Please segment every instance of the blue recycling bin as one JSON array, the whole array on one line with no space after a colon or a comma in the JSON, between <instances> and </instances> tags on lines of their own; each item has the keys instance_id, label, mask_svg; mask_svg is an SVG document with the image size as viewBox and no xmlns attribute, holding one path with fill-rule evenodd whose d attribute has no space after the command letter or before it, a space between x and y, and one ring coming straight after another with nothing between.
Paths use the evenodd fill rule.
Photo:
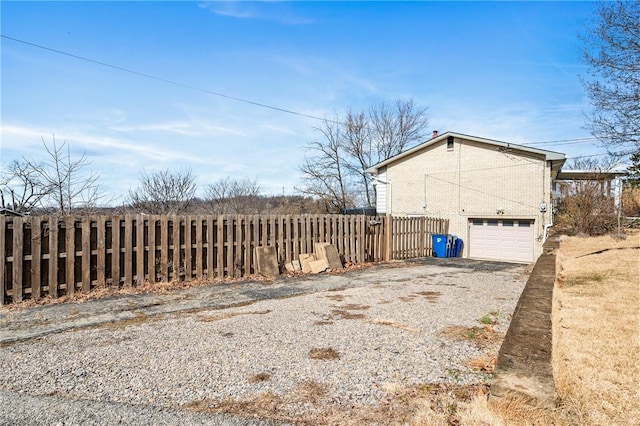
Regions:
<instances>
[{"instance_id":1,"label":"blue recycling bin","mask_svg":"<svg viewBox=\"0 0 640 426\"><path fill-rule=\"evenodd\" d=\"M455 257L456 255L456 251L457 237L453 235L448 235L449 240L448 242L448 246L447 257Z\"/></svg>"},{"instance_id":2,"label":"blue recycling bin","mask_svg":"<svg viewBox=\"0 0 640 426\"><path fill-rule=\"evenodd\" d=\"M440 257L444 258L448 255L450 248L450 240L448 235L442 234L432 234L433 250L433 257Z\"/></svg>"},{"instance_id":3,"label":"blue recycling bin","mask_svg":"<svg viewBox=\"0 0 640 426\"><path fill-rule=\"evenodd\" d=\"M460 257L462 249L462 243L463 243L462 239L458 238L456 238L455 250L455 254L454 257Z\"/></svg>"}]
</instances>

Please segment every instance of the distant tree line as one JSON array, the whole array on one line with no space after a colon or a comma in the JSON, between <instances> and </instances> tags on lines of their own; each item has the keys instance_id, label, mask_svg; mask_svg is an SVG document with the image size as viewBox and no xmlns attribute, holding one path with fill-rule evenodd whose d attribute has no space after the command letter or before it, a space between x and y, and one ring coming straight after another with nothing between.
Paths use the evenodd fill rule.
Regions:
<instances>
[{"instance_id":1,"label":"distant tree line","mask_svg":"<svg viewBox=\"0 0 640 426\"><path fill-rule=\"evenodd\" d=\"M89 170L90 163L84 153L78 157L72 156L68 142L59 143L54 136L50 142L42 140L45 156L45 161L37 161L29 157L21 157L0 169L0 207L21 214L42 214L62 216L70 215L139 213L165 215L182 214L289 214L325 213L323 202L304 195L276 196L265 196L256 179L225 177L205 187L202 196L198 196L197 176L190 169L176 170L165 169L153 172L143 172L139 179L138 186L129 190L123 204L113 208L114 199L106 196L99 182L99 175Z\"/></svg>"},{"instance_id":2,"label":"distant tree line","mask_svg":"<svg viewBox=\"0 0 640 426\"><path fill-rule=\"evenodd\" d=\"M240 177L224 177L202 188L198 188L196 175L189 169L176 170L166 169L152 172L142 171L137 187L128 190L121 207L100 207L113 205L114 200L107 197L100 184L100 176L88 169L91 163L84 154L74 158L67 142L58 143L54 135L50 142L41 139L45 151L44 162L25 156L3 167L0 173L0 207L20 213L67 215L92 214L100 212L139 213L164 215L183 214L264 214L342 213L347 208L374 206L375 201L375 189L365 169L402 151L413 144L422 141L427 131L428 119L425 108L418 107L410 100L375 105L365 112L349 112L332 120L326 120L316 129L321 137L307 146L309 154L300 168L303 183L292 196L265 196L257 180Z\"/></svg>"}]
</instances>

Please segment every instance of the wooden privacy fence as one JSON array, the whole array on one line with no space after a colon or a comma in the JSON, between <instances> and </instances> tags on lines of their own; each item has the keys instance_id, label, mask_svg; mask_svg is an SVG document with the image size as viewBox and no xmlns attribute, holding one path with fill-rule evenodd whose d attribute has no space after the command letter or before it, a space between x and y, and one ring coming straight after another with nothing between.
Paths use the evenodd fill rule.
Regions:
<instances>
[{"instance_id":1,"label":"wooden privacy fence","mask_svg":"<svg viewBox=\"0 0 640 426\"><path fill-rule=\"evenodd\" d=\"M280 262L298 259L300 253L312 253L314 243L325 242L333 244L345 262L357 263L431 256L431 233L444 233L448 228L448 220L429 218L399 218L344 215L220 216L169 216L125 215L127 216L55 217L37 216L24 218L0 216L0 301L4 304L23 300L86 293L97 287L128 287L157 282L207 280L249 276L256 272L254 247L275 246Z\"/></svg>"}]
</instances>

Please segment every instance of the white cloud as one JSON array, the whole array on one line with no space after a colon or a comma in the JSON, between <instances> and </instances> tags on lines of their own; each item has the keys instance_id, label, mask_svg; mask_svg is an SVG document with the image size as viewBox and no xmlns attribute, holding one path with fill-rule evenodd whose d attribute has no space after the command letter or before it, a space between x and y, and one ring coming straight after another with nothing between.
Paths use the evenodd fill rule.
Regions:
<instances>
[{"instance_id":1,"label":"white cloud","mask_svg":"<svg viewBox=\"0 0 640 426\"><path fill-rule=\"evenodd\" d=\"M206 161L198 156L190 155L183 150L177 149L176 150L163 148L156 144L141 143L136 141L100 135L95 135L63 130L53 133L58 141L67 141L74 150L82 150L99 151L99 155L113 159L126 154L133 154L144 159L164 162L176 160L182 160L196 163ZM42 147L42 139L47 141L52 137L52 132L32 127L26 127L3 124L0 129L2 137L2 150L22 151L26 148ZM129 165L125 160L122 165Z\"/></svg>"},{"instance_id":2,"label":"white cloud","mask_svg":"<svg viewBox=\"0 0 640 426\"><path fill-rule=\"evenodd\" d=\"M182 121L171 121L173 122L154 123L138 125L111 126L110 129L115 131L127 133L140 132L170 132L188 136L210 135L215 133L230 134L238 136L245 136L245 133L231 128L209 124L204 122Z\"/></svg>"},{"instance_id":3,"label":"white cloud","mask_svg":"<svg viewBox=\"0 0 640 426\"><path fill-rule=\"evenodd\" d=\"M288 25L307 25L313 23L313 19L308 18L295 14L291 9L291 5L286 2L254 2L232 1L225 1L223 2L200 2L199 7L207 10L217 15L240 19L255 19L272 21Z\"/></svg>"}]
</instances>

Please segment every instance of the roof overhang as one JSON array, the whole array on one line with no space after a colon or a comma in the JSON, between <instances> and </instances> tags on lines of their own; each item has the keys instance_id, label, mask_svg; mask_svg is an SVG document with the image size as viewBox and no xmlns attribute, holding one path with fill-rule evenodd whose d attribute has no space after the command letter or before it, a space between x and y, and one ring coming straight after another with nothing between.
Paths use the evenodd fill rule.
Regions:
<instances>
[{"instance_id":1,"label":"roof overhang","mask_svg":"<svg viewBox=\"0 0 640 426\"><path fill-rule=\"evenodd\" d=\"M613 179L617 177L625 176L629 174L627 171L621 170L604 171L594 170L563 170L558 173L557 180L588 180L609 179Z\"/></svg>"},{"instance_id":2,"label":"roof overhang","mask_svg":"<svg viewBox=\"0 0 640 426\"><path fill-rule=\"evenodd\" d=\"M498 148L516 150L543 156L546 161L550 161L555 162L558 172L566 160L566 156L562 153L535 148L527 146L478 137L452 132L447 132L441 135L424 142L410 149L366 169L366 173L377 175L379 169L421 150L445 140L450 136L461 139L494 146Z\"/></svg>"}]
</instances>

